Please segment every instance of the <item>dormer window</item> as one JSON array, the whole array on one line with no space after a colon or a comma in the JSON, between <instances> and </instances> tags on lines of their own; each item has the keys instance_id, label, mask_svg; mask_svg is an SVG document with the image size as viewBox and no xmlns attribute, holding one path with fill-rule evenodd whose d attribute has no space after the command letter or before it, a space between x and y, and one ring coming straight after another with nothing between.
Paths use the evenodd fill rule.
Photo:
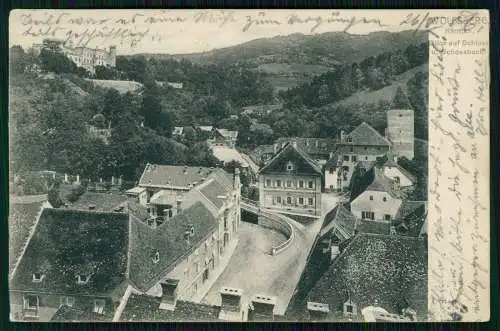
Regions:
<instances>
[{"instance_id":1,"label":"dormer window","mask_svg":"<svg viewBox=\"0 0 500 331\"><path fill-rule=\"evenodd\" d=\"M288 162L286 168L287 171L293 171L294 167L294 166L292 162Z\"/></svg>"},{"instance_id":2,"label":"dormer window","mask_svg":"<svg viewBox=\"0 0 500 331\"><path fill-rule=\"evenodd\" d=\"M88 275L80 274L82 275L78 275L77 284L87 284L89 280L89 276Z\"/></svg>"},{"instance_id":3,"label":"dormer window","mask_svg":"<svg viewBox=\"0 0 500 331\"><path fill-rule=\"evenodd\" d=\"M153 258L153 263L157 264L160 260L159 250L158 252L157 250Z\"/></svg>"},{"instance_id":4,"label":"dormer window","mask_svg":"<svg viewBox=\"0 0 500 331\"><path fill-rule=\"evenodd\" d=\"M357 307L355 303L349 299L348 301L344 303L343 308L343 315L347 317L351 317L356 315L357 313Z\"/></svg>"},{"instance_id":5,"label":"dormer window","mask_svg":"<svg viewBox=\"0 0 500 331\"><path fill-rule=\"evenodd\" d=\"M346 139L346 140L348 143L352 143L352 137L348 136Z\"/></svg>"},{"instance_id":6,"label":"dormer window","mask_svg":"<svg viewBox=\"0 0 500 331\"><path fill-rule=\"evenodd\" d=\"M36 283L42 282L42 281L44 278L46 276L40 273L34 273L33 276L32 281Z\"/></svg>"}]
</instances>

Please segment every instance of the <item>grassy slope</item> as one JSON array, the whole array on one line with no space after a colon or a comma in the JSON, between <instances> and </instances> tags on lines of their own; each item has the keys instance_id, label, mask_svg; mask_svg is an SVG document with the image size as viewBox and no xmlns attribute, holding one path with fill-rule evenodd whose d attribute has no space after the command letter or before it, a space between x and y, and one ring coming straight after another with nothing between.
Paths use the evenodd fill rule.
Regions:
<instances>
[{"instance_id":1,"label":"grassy slope","mask_svg":"<svg viewBox=\"0 0 500 331\"><path fill-rule=\"evenodd\" d=\"M376 103L380 101L385 101L390 102L394 97L399 85L404 90L406 90L406 85L409 79L410 79L418 72L424 72L428 70L427 64L422 65L407 71L398 76L392 84L385 87L381 89L374 91L361 91L354 94L345 99L342 100L336 103L343 106L347 106L363 104L371 104Z\"/></svg>"}]
</instances>

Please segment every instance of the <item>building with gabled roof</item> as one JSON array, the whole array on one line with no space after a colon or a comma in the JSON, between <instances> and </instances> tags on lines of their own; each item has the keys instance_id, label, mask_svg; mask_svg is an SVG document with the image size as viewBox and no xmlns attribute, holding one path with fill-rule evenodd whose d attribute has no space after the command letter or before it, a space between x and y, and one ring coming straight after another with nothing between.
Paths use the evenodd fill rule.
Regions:
<instances>
[{"instance_id":1,"label":"building with gabled roof","mask_svg":"<svg viewBox=\"0 0 500 331\"><path fill-rule=\"evenodd\" d=\"M394 180L398 180L400 184L400 187L404 188L414 186L417 180L416 177L407 170L401 166L397 162L397 156L392 158L388 158L386 162L382 166L385 176Z\"/></svg>"},{"instance_id":2,"label":"building with gabled roof","mask_svg":"<svg viewBox=\"0 0 500 331\"><path fill-rule=\"evenodd\" d=\"M312 320L337 321L364 321L362 312L365 307L377 306L394 315L404 315L408 311L414 310L417 320L427 320L427 249L423 240L395 235L357 234L342 253L335 260L308 293L305 302L301 304L305 316L309 315ZM317 303L318 305L306 305L306 303Z\"/></svg>"},{"instance_id":3,"label":"building with gabled roof","mask_svg":"<svg viewBox=\"0 0 500 331\"><path fill-rule=\"evenodd\" d=\"M19 319L49 320L62 303L77 307L87 307L92 312L107 316L112 315L127 284L127 255L129 240L129 223L128 216L122 213L94 212L45 208L42 213L31 238L10 282L11 309L18 314Z\"/></svg>"},{"instance_id":4,"label":"building with gabled roof","mask_svg":"<svg viewBox=\"0 0 500 331\"><path fill-rule=\"evenodd\" d=\"M303 151L298 147L296 143L292 142L285 145L259 172L259 200L260 207L272 210L278 212L312 216L320 216L322 211L321 202L322 174L321 170L317 164Z\"/></svg>"},{"instance_id":5,"label":"building with gabled roof","mask_svg":"<svg viewBox=\"0 0 500 331\"><path fill-rule=\"evenodd\" d=\"M214 128L213 131L214 140L213 143L216 146L226 146L232 148L234 148L236 144L238 136L238 131L233 131L226 129L218 128Z\"/></svg>"},{"instance_id":6,"label":"building with gabled roof","mask_svg":"<svg viewBox=\"0 0 500 331\"><path fill-rule=\"evenodd\" d=\"M357 217L361 219L389 223L394 219L405 196L401 190L399 184L396 180L392 180L384 175L383 170L379 167L375 166L357 179L352 183L351 196L350 200L351 212Z\"/></svg>"}]
</instances>

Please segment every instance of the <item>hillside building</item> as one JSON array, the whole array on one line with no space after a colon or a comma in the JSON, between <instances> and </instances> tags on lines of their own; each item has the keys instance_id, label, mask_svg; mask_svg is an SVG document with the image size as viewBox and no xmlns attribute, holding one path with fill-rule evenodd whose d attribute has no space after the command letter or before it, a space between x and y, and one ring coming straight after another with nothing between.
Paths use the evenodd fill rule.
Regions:
<instances>
[{"instance_id":1,"label":"hillside building","mask_svg":"<svg viewBox=\"0 0 500 331\"><path fill-rule=\"evenodd\" d=\"M79 46L74 47L71 42L65 42L64 40L54 39L45 39L41 45L34 45L33 49L38 52L44 49L56 52L60 52L73 61L78 67L82 67L89 71L91 74L95 74L95 67L100 66L105 66L116 67L116 46L110 46L109 50Z\"/></svg>"}]
</instances>

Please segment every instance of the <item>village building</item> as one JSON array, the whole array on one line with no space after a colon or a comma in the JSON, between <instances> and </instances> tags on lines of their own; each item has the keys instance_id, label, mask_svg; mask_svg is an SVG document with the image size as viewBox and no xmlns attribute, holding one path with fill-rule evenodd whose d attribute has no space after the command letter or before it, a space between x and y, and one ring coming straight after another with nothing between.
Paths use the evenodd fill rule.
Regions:
<instances>
[{"instance_id":1,"label":"village building","mask_svg":"<svg viewBox=\"0 0 500 331\"><path fill-rule=\"evenodd\" d=\"M79 67L87 69L91 74L95 74L95 67L100 66L105 66L116 67L116 46L110 46L109 50L79 46L73 47L71 41L65 42L64 40L54 39L45 39L41 45L35 45L34 48L38 52L44 49L62 53L71 60Z\"/></svg>"},{"instance_id":2,"label":"village building","mask_svg":"<svg viewBox=\"0 0 500 331\"><path fill-rule=\"evenodd\" d=\"M339 144L337 144L337 148L326 163L324 167L325 185L325 190L330 191L339 191L349 189L351 177L361 161L366 168L368 164L376 161L378 157L383 156L390 151L391 144L388 140L367 123L363 122L347 135L342 130Z\"/></svg>"},{"instance_id":3,"label":"village building","mask_svg":"<svg viewBox=\"0 0 500 331\"><path fill-rule=\"evenodd\" d=\"M225 129L214 128L213 131L213 140L211 143L216 146L225 146L231 148L235 148L238 136L238 131L233 131Z\"/></svg>"},{"instance_id":4,"label":"village building","mask_svg":"<svg viewBox=\"0 0 500 331\"><path fill-rule=\"evenodd\" d=\"M377 166L374 166L357 180L353 183L352 187L350 203L351 211L356 217L360 219L386 223L390 224L395 217L405 197L400 187L398 180L392 180L383 174L383 169Z\"/></svg>"},{"instance_id":5,"label":"village building","mask_svg":"<svg viewBox=\"0 0 500 331\"><path fill-rule=\"evenodd\" d=\"M175 126L173 129L172 133L172 137L176 138L180 138L183 137L184 129L184 127L180 126Z\"/></svg>"},{"instance_id":6,"label":"village building","mask_svg":"<svg viewBox=\"0 0 500 331\"><path fill-rule=\"evenodd\" d=\"M427 249L423 240L415 238L393 235L357 234L349 243L345 249L335 260L307 294L305 301L300 303L301 308L294 312L295 317L317 321L356 322L369 321L372 317L379 321L390 321L407 322L427 320ZM367 312L376 313L371 315Z\"/></svg>"},{"instance_id":7,"label":"village building","mask_svg":"<svg viewBox=\"0 0 500 331\"><path fill-rule=\"evenodd\" d=\"M385 176L391 179L399 182L399 186L403 189L412 188L416 183L416 177L407 170L401 166L397 162L397 157L393 155L391 159L389 156L387 160L382 166L383 172Z\"/></svg>"},{"instance_id":8,"label":"village building","mask_svg":"<svg viewBox=\"0 0 500 331\"><path fill-rule=\"evenodd\" d=\"M322 212L321 198L322 184L322 174L318 165L304 152L299 148L295 142L292 142L283 147L259 172L259 204L261 208L265 208L277 212L303 215L320 216Z\"/></svg>"}]
</instances>

